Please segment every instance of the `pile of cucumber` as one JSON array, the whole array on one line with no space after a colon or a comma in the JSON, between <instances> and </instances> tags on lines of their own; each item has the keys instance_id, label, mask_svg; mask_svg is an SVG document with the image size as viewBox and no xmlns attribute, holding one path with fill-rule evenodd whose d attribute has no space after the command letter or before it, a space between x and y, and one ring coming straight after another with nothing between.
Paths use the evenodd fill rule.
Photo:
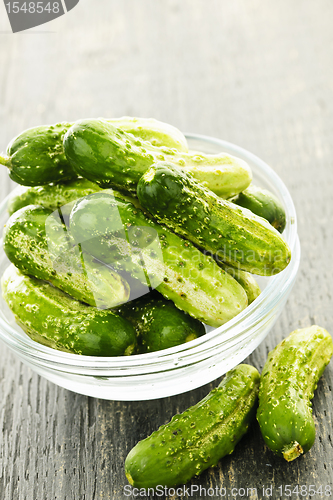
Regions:
<instances>
[{"instance_id":1,"label":"pile of cucumber","mask_svg":"<svg viewBox=\"0 0 333 500\"><path fill-rule=\"evenodd\" d=\"M10 197L8 205L10 216L4 231L4 250L11 263L2 278L2 293L18 323L33 340L56 349L82 355L111 356L145 353L176 346L205 334L205 326L218 327L236 316L258 297L260 290L254 275L271 276L284 270L291 258L290 250L282 235L286 222L283 206L271 192L252 185L251 168L242 160L224 153L214 155L188 150L186 138L178 129L153 119L125 117L111 120L92 119L28 129L12 140L0 162L7 167L11 178L22 186Z\"/></svg>"},{"instance_id":2,"label":"pile of cucumber","mask_svg":"<svg viewBox=\"0 0 333 500\"><path fill-rule=\"evenodd\" d=\"M312 414L311 400L319 380L333 353L332 336L324 329L316 325L294 331L279 344L269 354L261 375L253 366L242 364L228 372L222 382L203 399L183 413L174 416L170 422L162 426L150 436L139 442L129 453L125 461L125 473L130 484L137 488L173 487L185 483L208 468L216 466L219 460L232 452L256 417L266 445L277 455L289 462L310 450L315 440L315 426Z\"/></svg>"}]
</instances>

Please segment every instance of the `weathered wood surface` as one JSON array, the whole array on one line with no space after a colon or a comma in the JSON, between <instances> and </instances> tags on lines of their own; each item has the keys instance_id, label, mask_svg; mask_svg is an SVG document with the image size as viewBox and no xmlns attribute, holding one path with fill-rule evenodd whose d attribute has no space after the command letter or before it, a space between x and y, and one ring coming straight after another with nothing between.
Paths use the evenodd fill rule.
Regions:
<instances>
[{"instance_id":1,"label":"weathered wood surface","mask_svg":"<svg viewBox=\"0 0 333 500\"><path fill-rule=\"evenodd\" d=\"M288 186L296 204L302 250L302 262L297 281L285 310L271 333L248 361L261 370L268 351L293 329L318 323L333 333L332 299L333 137L333 5L331 1L215 0L139 0L83 0L71 12L48 25L15 35L11 34L4 7L0 4L0 149L4 148L12 136L32 125L91 116L151 116L172 123L184 131L216 136L241 145L261 157L273 166ZM123 489L126 482L123 465L126 454L137 441L204 396L215 383L187 394L149 402L117 402L98 400L69 392L42 379L24 366L1 343L0 376L0 499L5 500L87 500L127 498ZM274 457L264 445L256 425L231 456L221 460L218 467L205 473L193 483L206 488L224 486L232 499L232 488L245 488L244 498L270 498L261 489L273 485L273 498L280 498L277 487L287 485L328 485L333 488L332 466L333 372L330 365L319 384L313 403L317 429L316 443L307 455L290 464ZM0 193L3 198L13 186L3 168L1 172ZM257 495L245 491L257 487ZM191 498L200 498L199 492Z\"/></svg>"}]
</instances>

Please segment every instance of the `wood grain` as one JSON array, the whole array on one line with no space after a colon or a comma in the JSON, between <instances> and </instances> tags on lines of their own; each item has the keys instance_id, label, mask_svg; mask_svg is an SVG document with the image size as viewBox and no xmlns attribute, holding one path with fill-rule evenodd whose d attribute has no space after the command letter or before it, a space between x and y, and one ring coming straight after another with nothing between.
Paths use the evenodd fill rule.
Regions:
<instances>
[{"instance_id":1,"label":"wood grain","mask_svg":"<svg viewBox=\"0 0 333 500\"><path fill-rule=\"evenodd\" d=\"M333 332L332 300L333 290L332 265L333 105L333 4L328 0L307 1L239 0L166 0L159 2L152 0L85 0L69 13L48 25L15 35L11 34L3 5L0 6L0 150L4 149L11 138L28 126L93 116L150 116L172 123L184 131L216 136L243 146L267 161L287 184L297 207L302 253L301 267L295 287L283 313L273 330L247 361L261 370L269 350L293 329L317 323ZM0 376L0 498L4 500L86 500L135 498L125 496L123 461L132 446L177 413L201 399L217 382L186 394L149 402L118 402L93 399L66 391L42 379L22 364L1 343ZM259 499L269 498L261 488L272 485L275 499L280 485L328 485L333 489L332 462L333 457L332 434L333 412L332 398L333 372L330 365L319 383L313 404L318 433L315 444L307 455L289 464L273 456L265 446L256 424L231 455L190 484L206 487L225 487L231 497L231 488L258 488L246 498ZM0 174L0 198L4 197L13 186L3 168ZM200 498L199 492L190 498Z\"/></svg>"}]
</instances>

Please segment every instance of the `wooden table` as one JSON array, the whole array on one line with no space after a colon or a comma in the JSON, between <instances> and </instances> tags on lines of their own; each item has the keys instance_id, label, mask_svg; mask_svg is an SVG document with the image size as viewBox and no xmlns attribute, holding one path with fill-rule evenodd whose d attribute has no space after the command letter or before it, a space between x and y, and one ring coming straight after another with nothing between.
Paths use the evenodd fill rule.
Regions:
<instances>
[{"instance_id":1,"label":"wooden table","mask_svg":"<svg viewBox=\"0 0 333 500\"><path fill-rule=\"evenodd\" d=\"M261 157L277 171L291 192L298 214L302 259L297 281L283 313L270 334L247 361L261 370L269 350L293 329L319 323L333 333L332 297L333 139L333 3L329 0L306 1L272 0L139 0L83 0L71 12L49 24L15 35L11 34L3 4L0 8L0 149L4 149L12 137L29 126L88 117L127 115L153 117L173 124L183 131L215 136L240 145ZM83 500L139 498L125 495L124 459L132 446L170 418L201 399L217 382L182 395L153 401L137 402L119 402L94 399L64 390L41 378L19 362L5 346L1 344L0 375L0 499L5 500ZM208 488L225 487L229 498L270 499L268 487L272 486L273 498L311 498L293 493L280 495L278 487L309 485L333 487L332 467L333 371L330 365L319 383L313 403L317 432L316 442L308 454L289 464L275 457L265 446L256 424L237 447L234 453L190 484ZM0 193L2 199L13 187L3 167L1 171ZM204 498L203 492L185 498ZM312 498L328 498L319 494ZM215 494L209 498L223 498Z\"/></svg>"}]
</instances>

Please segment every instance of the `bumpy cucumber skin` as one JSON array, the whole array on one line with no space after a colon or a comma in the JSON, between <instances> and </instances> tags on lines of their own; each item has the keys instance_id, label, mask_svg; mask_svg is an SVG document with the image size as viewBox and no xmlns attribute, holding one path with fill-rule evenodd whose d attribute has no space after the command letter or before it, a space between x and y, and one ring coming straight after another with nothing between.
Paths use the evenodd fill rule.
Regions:
<instances>
[{"instance_id":1,"label":"bumpy cucumber skin","mask_svg":"<svg viewBox=\"0 0 333 500\"><path fill-rule=\"evenodd\" d=\"M30 205L19 210L12 215L5 226L4 235L4 251L9 259L21 272L49 282L75 298L93 306L101 308L111 308L127 301L129 297L130 291L128 284L123 277L93 259L91 255L83 253L71 240L66 228L59 217L51 211L39 206Z\"/></svg>"},{"instance_id":2,"label":"bumpy cucumber skin","mask_svg":"<svg viewBox=\"0 0 333 500\"><path fill-rule=\"evenodd\" d=\"M69 164L63 150L63 137L66 132L74 123L59 123L54 125L40 126L28 129L13 139L8 146L7 151L8 158L4 158L5 164L10 169L10 177L19 184L27 186L37 186L73 180L78 176ZM180 151L188 151L187 143L183 134L176 128L168 124L152 119L128 117L106 120L139 138L149 142L153 145L162 147L163 146L174 148Z\"/></svg>"},{"instance_id":3,"label":"bumpy cucumber skin","mask_svg":"<svg viewBox=\"0 0 333 500\"><path fill-rule=\"evenodd\" d=\"M284 269L290 261L291 255L289 247L283 238L267 221L248 210L220 198L200 184L197 180L174 164L163 162L158 162L145 173L138 183L137 194L141 205L149 211L159 222L164 223L180 235L185 237L204 250L216 256L218 260L245 271L255 274L267 276L276 274Z\"/></svg>"},{"instance_id":4,"label":"bumpy cucumber skin","mask_svg":"<svg viewBox=\"0 0 333 500\"><path fill-rule=\"evenodd\" d=\"M230 197L244 190L251 183L252 175L250 168L244 161L226 154L211 155L195 152L180 152L172 148L159 148L146 141L140 140L132 135L121 130L104 120L82 120L75 123L67 132L64 139L64 147L67 158L79 175L95 182L103 187L111 187L124 191L135 193L137 184L140 178L153 163L165 160L174 162L190 172L201 182L205 184L219 196Z\"/></svg>"},{"instance_id":5,"label":"bumpy cucumber skin","mask_svg":"<svg viewBox=\"0 0 333 500\"><path fill-rule=\"evenodd\" d=\"M250 210L255 214L269 221L271 225L281 233L284 231L286 224L286 214L281 202L274 194L267 190L253 185L250 185L247 189L240 193L234 198L231 201L236 204Z\"/></svg>"},{"instance_id":6,"label":"bumpy cucumber skin","mask_svg":"<svg viewBox=\"0 0 333 500\"><path fill-rule=\"evenodd\" d=\"M71 203L82 197L101 190L98 185L86 179L80 178L67 183L49 184L42 186L36 186L32 187L26 186L20 186L13 191L8 202L7 209L10 215L22 208L29 205L39 205L53 211L61 207L62 215L68 216L72 207Z\"/></svg>"},{"instance_id":7,"label":"bumpy cucumber skin","mask_svg":"<svg viewBox=\"0 0 333 500\"><path fill-rule=\"evenodd\" d=\"M170 487L185 483L208 468L216 465L221 458L233 452L234 448L241 438L247 431L250 424L255 418L260 377L258 371L252 366L242 364L228 372L218 387L214 389L201 401L181 414L174 416L168 424L162 426L150 436L136 445L127 456L125 463L125 470L128 481L135 487L141 488L154 487L158 485Z\"/></svg>"},{"instance_id":8,"label":"bumpy cucumber skin","mask_svg":"<svg viewBox=\"0 0 333 500\"><path fill-rule=\"evenodd\" d=\"M70 229L75 240L85 250L102 261L112 265L118 270L122 269L129 272L140 280L148 278L152 288L156 288L164 297L173 301L177 307L210 326L220 326L242 311L248 304L246 293L239 283L217 265L213 258L200 252L192 243L181 238L166 228L147 218L142 211L129 202L123 201L113 196L109 190L99 193L95 193L77 201L73 208L70 218Z\"/></svg>"},{"instance_id":9,"label":"bumpy cucumber skin","mask_svg":"<svg viewBox=\"0 0 333 500\"><path fill-rule=\"evenodd\" d=\"M267 445L273 452L289 461L294 460L302 453L306 453L313 445L315 438L315 426L312 416L311 401L320 378L333 353L333 345L332 338L326 330L316 325L308 328L295 330L270 352L262 372L261 377L257 417L263 437Z\"/></svg>"},{"instance_id":10,"label":"bumpy cucumber skin","mask_svg":"<svg viewBox=\"0 0 333 500\"><path fill-rule=\"evenodd\" d=\"M2 293L17 322L21 327L34 341L55 349L81 355L94 356L115 356L132 354L136 347L136 336L132 325L125 319L111 311L105 311L85 305L73 299L50 284L22 274L11 264L6 270L1 280Z\"/></svg>"},{"instance_id":11,"label":"bumpy cucumber skin","mask_svg":"<svg viewBox=\"0 0 333 500\"><path fill-rule=\"evenodd\" d=\"M9 174L12 180L20 184L30 186L42 185L73 180L77 175L69 163L65 155L62 141L65 133L70 127L71 123L60 123L53 125L42 126L31 128L23 132L11 141L7 149L8 160L5 165L9 168Z\"/></svg>"},{"instance_id":12,"label":"bumpy cucumber skin","mask_svg":"<svg viewBox=\"0 0 333 500\"><path fill-rule=\"evenodd\" d=\"M137 334L139 341L139 352L144 353L162 350L179 345L197 338L205 334L205 328L202 323L179 309L172 302L165 299L155 291L141 298L126 304L117 309L117 313L129 320L132 324Z\"/></svg>"},{"instance_id":13,"label":"bumpy cucumber skin","mask_svg":"<svg viewBox=\"0 0 333 500\"><path fill-rule=\"evenodd\" d=\"M259 285L254 277L249 273L236 268L234 268L222 262L218 262L219 266L223 269L229 274L242 286L245 291L247 295L249 305L260 295L261 291Z\"/></svg>"},{"instance_id":14,"label":"bumpy cucumber skin","mask_svg":"<svg viewBox=\"0 0 333 500\"><path fill-rule=\"evenodd\" d=\"M112 125L145 141L150 142L153 146L160 147L174 148L175 149L182 152L188 152L188 145L185 137L179 129L171 125L152 118L141 118L125 116L124 117L111 119L107 119L107 122L111 123Z\"/></svg>"}]
</instances>

